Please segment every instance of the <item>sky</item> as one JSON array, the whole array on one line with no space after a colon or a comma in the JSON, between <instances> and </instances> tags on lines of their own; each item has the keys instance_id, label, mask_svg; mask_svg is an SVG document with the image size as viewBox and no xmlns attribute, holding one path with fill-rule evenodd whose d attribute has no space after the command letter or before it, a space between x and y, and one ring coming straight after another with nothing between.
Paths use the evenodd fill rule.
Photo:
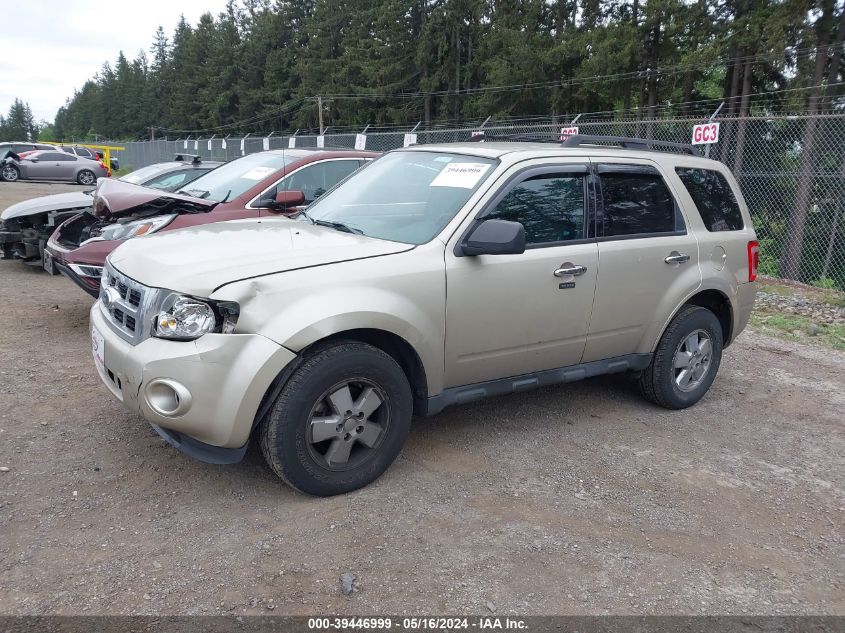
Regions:
<instances>
[{"instance_id":1,"label":"sky","mask_svg":"<svg viewBox=\"0 0 845 633\"><path fill-rule=\"evenodd\" d=\"M6 115L15 97L29 103L36 120L52 122L59 107L108 61L113 65L121 49L130 61L143 48L148 55L155 31L160 24L170 39L181 14L194 26L203 12L219 13L225 7L225 0L15 0L4 3L1 40L4 52L0 59L0 113Z\"/></svg>"}]
</instances>

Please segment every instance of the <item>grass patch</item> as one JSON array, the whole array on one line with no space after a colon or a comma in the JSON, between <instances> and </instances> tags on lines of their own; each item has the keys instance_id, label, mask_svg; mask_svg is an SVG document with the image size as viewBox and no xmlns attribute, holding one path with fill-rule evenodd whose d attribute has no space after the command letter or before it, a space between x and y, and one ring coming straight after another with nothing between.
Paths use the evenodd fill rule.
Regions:
<instances>
[{"instance_id":1,"label":"grass patch","mask_svg":"<svg viewBox=\"0 0 845 633\"><path fill-rule=\"evenodd\" d=\"M135 170L130 166L124 166L119 169L112 171L112 178L118 178L128 174Z\"/></svg>"},{"instance_id":2,"label":"grass patch","mask_svg":"<svg viewBox=\"0 0 845 633\"><path fill-rule=\"evenodd\" d=\"M820 329L819 333L814 336L810 335L810 329L814 323L811 319L801 316L760 310L756 310L752 313L749 323L756 329L762 332L782 338L839 350L845 350L845 325L834 324L830 325L816 324Z\"/></svg>"},{"instance_id":3,"label":"grass patch","mask_svg":"<svg viewBox=\"0 0 845 633\"><path fill-rule=\"evenodd\" d=\"M793 288L785 285L767 282L759 282L758 287L759 291L780 296L791 296L794 292Z\"/></svg>"},{"instance_id":4,"label":"grass patch","mask_svg":"<svg viewBox=\"0 0 845 633\"><path fill-rule=\"evenodd\" d=\"M832 289L820 288L802 285L798 286L779 282L778 280L768 278L758 282L758 287L761 292L787 297L790 296L796 296L820 302L839 308L845 307L845 293Z\"/></svg>"}]
</instances>

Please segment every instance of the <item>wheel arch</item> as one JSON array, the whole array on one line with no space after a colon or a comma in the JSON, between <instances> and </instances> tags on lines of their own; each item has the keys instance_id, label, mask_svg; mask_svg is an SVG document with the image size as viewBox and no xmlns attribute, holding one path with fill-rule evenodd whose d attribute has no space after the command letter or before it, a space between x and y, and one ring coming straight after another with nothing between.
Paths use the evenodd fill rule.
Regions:
<instances>
[{"instance_id":1,"label":"wheel arch","mask_svg":"<svg viewBox=\"0 0 845 633\"><path fill-rule=\"evenodd\" d=\"M727 294L720 290L713 288L700 289L677 306L661 329L659 335L653 343L652 352L656 348L663 335L677 314L687 305L693 305L705 308L714 313L722 327L723 339L723 346L727 347L733 340L734 323L734 308Z\"/></svg>"},{"instance_id":2,"label":"wheel arch","mask_svg":"<svg viewBox=\"0 0 845 633\"><path fill-rule=\"evenodd\" d=\"M424 415L427 406L428 386L425 368L420 356L411 344L401 336L386 330L374 328L354 328L333 333L314 341L299 351L295 359L278 374L267 389L257 410L253 425L254 429L269 411L278 395L305 358L316 349L341 341L357 341L371 345L388 354L398 363L409 382L413 396L413 409L415 415Z\"/></svg>"}]
</instances>

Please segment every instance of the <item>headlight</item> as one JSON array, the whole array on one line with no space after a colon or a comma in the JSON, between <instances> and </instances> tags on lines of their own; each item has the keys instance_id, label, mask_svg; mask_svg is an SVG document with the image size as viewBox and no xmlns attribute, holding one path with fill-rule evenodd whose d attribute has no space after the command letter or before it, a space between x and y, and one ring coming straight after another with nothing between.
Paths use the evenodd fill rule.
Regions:
<instances>
[{"instance_id":1,"label":"headlight","mask_svg":"<svg viewBox=\"0 0 845 633\"><path fill-rule=\"evenodd\" d=\"M176 216L176 214L156 216L123 224L114 224L104 227L96 237L83 241L80 246L92 241L109 240L122 240L131 238L156 232L172 221Z\"/></svg>"},{"instance_id":2,"label":"headlight","mask_svg":"<svg viewBox=\"0 0 845 633\"><path fill-rule=\"evenodd\" d=\"M177 340L194 340L206 333L214 332L223 333L233 333L239 314L239 308L237 304L232 302L221 302L209 300L202 300L180 294L172 293L164 299L156 317L154 333L155 337Z\"/></svg>"}]
</instances>

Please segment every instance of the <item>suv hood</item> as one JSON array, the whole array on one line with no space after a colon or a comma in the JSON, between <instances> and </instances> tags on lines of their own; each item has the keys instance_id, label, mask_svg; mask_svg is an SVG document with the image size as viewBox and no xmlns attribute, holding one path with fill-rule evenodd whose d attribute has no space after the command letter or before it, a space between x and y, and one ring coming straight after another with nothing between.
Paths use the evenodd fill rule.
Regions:
<instances>
[{"instance_id":1,"label":"suv hood","mask_svg":"<svg viewBox=\"0 0 845 633\"><path fill-rule=\"evenodd\" d=\"M393 254L414 249L413 245L386 241L284 218L266 218L213 223L136 238L126 241L111 254L109 262L121 272L145 285L163 288L207 298L219 287L228 283L253 277L357 259Z\"/></svg>"},{"instance_id":2,"label":"suv hood","mask_svg":"<svg viewBox=\"0 0 845 633\"><path fill-rule=\"evenodd\" d=\"M181 194L167 192L121 181L101 178L98 181L94 196L94 214L101 219L110 219L136 213L142 213L146 216L162 214L183 213L200 213L209 211L217 205L217 201L201 199Z\"/></svg>"},{"instance_id":3,"label":"suv hood","mask_svg":"<svg viewBox=\"0 0 845 633\"><path fill-rule=\"evenodd\" d=\"M0 215L0 220L6 220L58 210L83 210L92 206L94 198L84 192L69 192L41 197L20 202L7 207Z\"/></svg>"}]
</instances>

